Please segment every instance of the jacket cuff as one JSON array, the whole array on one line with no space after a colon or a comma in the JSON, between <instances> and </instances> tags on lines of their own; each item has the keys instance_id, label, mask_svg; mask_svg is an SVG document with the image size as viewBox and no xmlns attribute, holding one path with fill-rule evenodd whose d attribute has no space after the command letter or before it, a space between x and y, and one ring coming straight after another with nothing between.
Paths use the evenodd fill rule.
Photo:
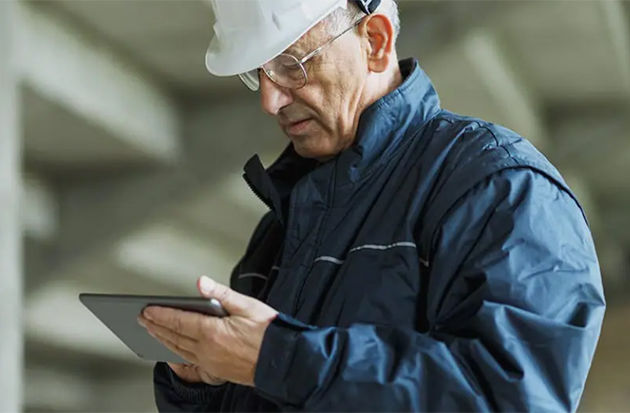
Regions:
<instances>
[{"instance_id":1,"label":"jacket cuff","mask_svg":"<svg viewBox=\"0 0 630 413\"><path fill-rule=\"evenodd\" d=\"M280 312L267 328L264 335L256 367L254 378L255 389L260 395L279 404L300 407L310 392L302 386L298 386L299 382L304 383L300 377L307 374L306 360L301 360L302 357L298 355L299 340L304 332L316 329ZM295 359L300 359L300 366L293 365ZM300 387L302 391L296 392L296 386Z\"/></svg>"},{"instance_id":2,"label":"jacket cuff","mask_svg":"<svg viewBox=\"0 0 630 413\"><path fill-rule=\"evenodd\" d=\"M215 396L216 392L225 387L227 383L224 383L220 385L211 385L203 382L197 383L190 383L183 380L176 375L168 365L168 363L158 362L155 367L155 375L161 375L169 381L173 390L178 398L181 398L183 401L197 403L210 403Z\"/></svg>"}]
</instances>

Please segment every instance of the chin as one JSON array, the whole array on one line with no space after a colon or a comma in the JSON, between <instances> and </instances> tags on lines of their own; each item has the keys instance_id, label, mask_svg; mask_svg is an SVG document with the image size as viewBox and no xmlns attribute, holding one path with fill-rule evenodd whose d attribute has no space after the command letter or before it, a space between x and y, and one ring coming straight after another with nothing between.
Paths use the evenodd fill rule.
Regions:
<instances>
[{"instance_id":1,"label":"chin","mask_svg":"<svg viewBox=\"0 0 630 413\"><path fill-rule=\"evenodd\" d=\"M330 148L319 146L315 146L303 145L299 144L294 141L294 148L297 154L305 158L312 159L316 159L322 161L327 160L337 155L338 151L331 150Z\"/></svg>"},{"instance_id":2,"label":"chin","mask_svg":"<svg viewBox=\"0 0 630 413\"><path fill-rule=\"evenodd\" d=\"M340 143L338 138L320 130L317 130L312 133L289 137L293 144L295 151L302 157L310 159L316 159L322 162L334 157L343 150L338 143Z\"/></svg>"}]
</instances>

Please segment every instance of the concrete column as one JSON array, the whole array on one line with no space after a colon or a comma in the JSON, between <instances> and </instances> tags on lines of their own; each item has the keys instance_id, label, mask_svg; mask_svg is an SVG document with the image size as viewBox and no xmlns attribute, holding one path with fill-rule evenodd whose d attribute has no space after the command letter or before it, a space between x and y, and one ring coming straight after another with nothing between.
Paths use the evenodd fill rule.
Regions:
<instances>
[{"instance_id":1,"label":"concrete column","mask_svg":"<svg viewBox=\"0 0 630 413\"><path fill-rule=\"evenodd\" d=\"M15 51L16 16L17 0L1 0L0 5L0 371L0 412L16 412L22 410L22 386L23 342L21 309L22 301L21 229L19 212L21 156L20 149L21 137L19 119L18 77L16 71Z\"/></svg>"}]
</instances>

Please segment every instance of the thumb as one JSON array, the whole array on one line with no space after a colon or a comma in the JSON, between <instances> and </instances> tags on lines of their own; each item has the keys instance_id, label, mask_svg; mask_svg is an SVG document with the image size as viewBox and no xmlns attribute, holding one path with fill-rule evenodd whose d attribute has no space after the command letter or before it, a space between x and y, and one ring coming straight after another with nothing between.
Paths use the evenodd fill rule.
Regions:
<instances>
[{"instance_id":1,"label":"thumb","mask_svg":"<svg viewBox=\"0 0 630 413\"><path fill-rule=\"evenodd\" d=\"M199 278L197 283L198 289L202 296L209 298L216 298L230 315L248 315L253 304L256 300L248 296L239 293L222 284L216 282L210 278L204 275Z\"/></svg>"}]
</instances>

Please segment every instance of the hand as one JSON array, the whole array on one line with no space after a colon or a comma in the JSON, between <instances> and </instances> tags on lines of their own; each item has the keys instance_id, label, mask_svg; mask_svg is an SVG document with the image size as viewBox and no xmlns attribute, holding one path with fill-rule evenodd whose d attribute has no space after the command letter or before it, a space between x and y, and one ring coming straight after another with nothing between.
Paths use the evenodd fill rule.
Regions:
<instances>
[{"instance_id":1,"label":"hand","mask_svg":"<svg viewBox=\"0 0 630 413\"><path fill-rule=\"evenodd\" d=\"M197 371L199 378L203 379L199 372L239 384L253 386L254 374L262 341L266 328L277 315L277 311L260 301L237 292L204 276L199 279L198 286L203 296L219 300L230 316L220 318L169 308L152 306L145 309L138 321L146 328L148 332L160 341L168 348L190 363L198 367ZM192 373L184 373L196 378Z\"/></svg>"},{"instance_id":2,"label":"hand","mask_svg":"<svg viewBox=\"0 0 630 413\"><path fill-rule=\"evenodd\" d=\"M189 383L196 383L203 382L210 385L220 385L225 383L226 381L220 378L211 375L193 364L173 363L169 362L167 363L173 372L182 380ZM199 281L197 287L201 293L200 285Z\"/></svg>"},{"instance_id":3,"label":"hand","mask_svg":"<svg viewBox=\"0 0 630 413\"><path fill-rule=\"evenodd\" d=\"M194 383L203 382L210 385L221 385L227 381L211 375L206 372L197 366L190 364L186 364L170 363L169 361L168 365L179 378L185 381L190 383Z\"/></svg>"}]
</instances>

